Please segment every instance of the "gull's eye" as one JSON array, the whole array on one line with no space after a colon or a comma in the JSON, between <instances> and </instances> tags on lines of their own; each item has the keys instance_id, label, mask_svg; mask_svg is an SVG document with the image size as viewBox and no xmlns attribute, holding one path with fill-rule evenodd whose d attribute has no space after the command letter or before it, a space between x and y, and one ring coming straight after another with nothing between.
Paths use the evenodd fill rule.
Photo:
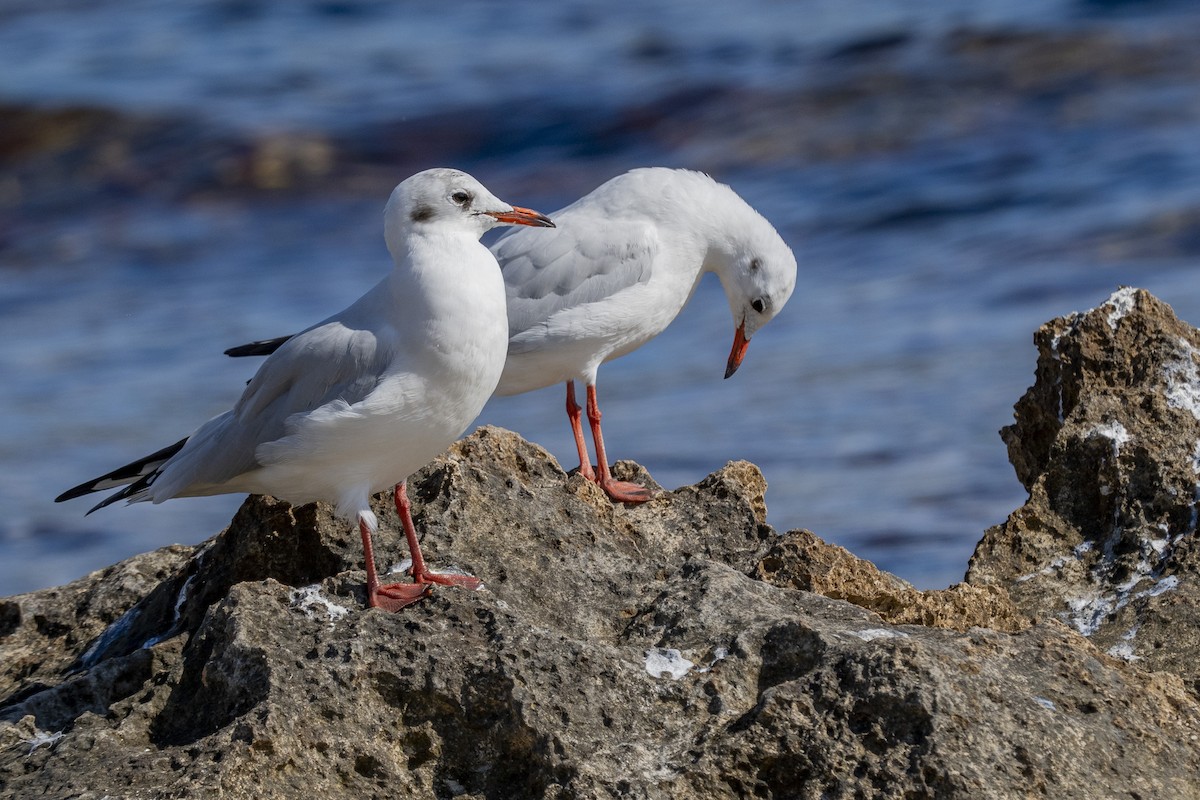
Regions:
<instances>
[{"instance_id":1,"label":"gull's eye","mask_svg":"<svg viewBox=\"0 0 1200 800\"><path fill-rule=\"evenodd\" d=\"M762 314L766 308L766 304L762 298L757 298L752 301L751 305L755 312Z\"/></svg>"},{"instance_id":2,"label":"gull's eye","mask_svg":"<svg viewBox=\"0 0 1200 800\"><path fill-rule=\"evenodd\" d=\"M458 205L464 207L468 206L473 198L471 194L468 192L460 190L455 192L451 196L451 200Z\"/></svg>"},{"instance_id":3,"label":"gull's eye","mask_svg":"<svg viewBox=\"0 0 1200 800\"><path fill-rule=\"evenodd\" d=\"M749 264L749 268L750 272L758 272L762 265L762 260L756 257L751 260Z\"/></svg>"}]
</instances>

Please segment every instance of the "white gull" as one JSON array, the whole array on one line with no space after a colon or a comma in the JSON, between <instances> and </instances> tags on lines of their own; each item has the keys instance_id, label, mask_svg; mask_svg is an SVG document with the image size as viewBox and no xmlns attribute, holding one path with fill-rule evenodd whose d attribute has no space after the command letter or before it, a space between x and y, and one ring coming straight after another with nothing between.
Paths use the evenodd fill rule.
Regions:
<instances>
[{"instance_id":1,"label":"white gull","mask_svg":"<svg viewBox=\"0 0 1200 800\"><path fill-rule=\"evenodd\" d=\"M541 240L510 231L492 246L504 274L509 318L508 358L496 394L515 395L565 381L567 411L579 454L581 473L601 486L614 501L641 502L651 497L644 487L612 479L603 440L596 388L599 365L633 351L664 331L690 299L706 272L719 277L731 308L735 334L724 377L729 378L739 367L751 337L783 308L795 286L797 266L795 256L773 227L730 188L697 171L642 167L613 178L579 200L554 214L556 229ZM577 378L586 386L586 411L598 460L595 472L590 467L574 385Z\"/></svg>"},{"instance_id":2,"label":"white gull","mask_svg":"<svg viewBox=\"0 0 1200 800\"><path fill-rule=\"evenodd\" d=\"M457 170L434 169L413 175L394 189L384 212L386 242L395 264L390 273L351 306L289 339L264 362L231 410L210 420L183 441L61 494L58 501L125 485L91 511L120 500L161 502L170 498L244 492L273 495L296 505L322 500L332 503L340 515L358 523L363 542L369 605L395 611L421 598L437 583L475 588L480 582L472 576L436 574L427 569L416 538L405 488L405 479L448 447L478 415L501 377L507 329L503 281L496 260L478 238L498 224L553 227L548 217L502 202L471 176ZM412 556L412 583L378 584L371 539L379 524L368 503L372 494L391 487Z\"/></svg>"}]
</instances>

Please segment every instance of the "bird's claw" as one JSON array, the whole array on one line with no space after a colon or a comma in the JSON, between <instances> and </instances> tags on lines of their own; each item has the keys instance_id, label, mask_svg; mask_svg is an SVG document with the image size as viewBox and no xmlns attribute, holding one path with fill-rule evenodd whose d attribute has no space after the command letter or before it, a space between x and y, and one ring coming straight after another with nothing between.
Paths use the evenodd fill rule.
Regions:
<instances>
[{"instance_id":1,"label":"bird's claw","mask_svg":"<svg viewBox=\"0 0 1200 800\"><path fill-rule=\"evenodd\" d=\"M378 608L390 612L397 612L417 602L432 593L432 586L427 583L394 583L376 587L374 590L368 592L368 603L371 608Z\"/></svg>"},{"instance_id":2,"label":"bird's claw","mask_svg":"<svg viewBox=\"0 0 1200 800\"><path fill-rule=\"evenodd\" d=\"M606 480L602 479L595 481L613 501L634 504L640 504L653 499L654 493L645 487L635 483L610 479Z\"/></svg>"},{"instance_id":3,"label":"bird's claw","mask_svg":"<svg viewBox=\"0 0 1200 800\"><path fill-rule=\"evenodd\" d=\"M396 583L379 586L368 594L369 606L391 612L397 612L432 594L435 584L471 590L478 590L483 586L483 582L475 576L457 573L438 573L426 571L415 577L413 583Z\"/></svg>"},{"instance_id":4,"label":"bird's claw","mask_svg":"<svg viewBox=\"0 0 1200 800\"><path fill-rule=\"evenodd\" d=\"M423 585L437 584L472 590L477 590L483 586L483 582L475 576L459 573L438 573L427 571L418 576L414 576L414 581Z\"/></svg>"}]
</instances>

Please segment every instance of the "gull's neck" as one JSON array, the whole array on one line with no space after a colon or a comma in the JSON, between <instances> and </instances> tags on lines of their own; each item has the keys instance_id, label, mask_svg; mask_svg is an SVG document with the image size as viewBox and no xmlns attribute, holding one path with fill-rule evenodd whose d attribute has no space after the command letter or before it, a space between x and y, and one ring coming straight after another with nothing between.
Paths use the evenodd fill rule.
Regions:
<instances>
[{"instance_id":1,"label":"gull's neck","mask_svg":"<svg viewBox=\"0 0 1200 800\"><path fill-rule=\"evenodd\" d=\"M399 276L409 275L420 283L431 281L437 283L461 275L462 270L470 271L479 268L480 255L489 253L479 240L479 235L476 231L459 228L440 227L431 229L412 228L392 252L394 263L394 272ZM484 259L485 268L489 259Z\"/></svg>"},{"instance_id":2,"label":"gull's neck","mask_svg":"<svg viewBox=\"0 0 1200 800\"><path fill-rule=\"evenodd\" d=\"M423 303L433 309L441 309L444 314L475 313L471 309L472 302L504 306L504 296L502 276L494 256L479 240L477 231L468 228L440 227L435 229L413 230L404 240L395 260L390 280L398 296L408 293L408 303L419 296L424 298ZM489 292L494 292L496 297L492 298Z\"/></svg>"}]
</instances>

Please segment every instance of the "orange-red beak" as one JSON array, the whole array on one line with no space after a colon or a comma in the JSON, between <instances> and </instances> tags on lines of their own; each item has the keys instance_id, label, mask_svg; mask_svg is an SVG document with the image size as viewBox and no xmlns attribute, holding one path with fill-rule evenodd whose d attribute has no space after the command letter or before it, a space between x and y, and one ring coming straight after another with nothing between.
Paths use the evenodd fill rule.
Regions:
<instances>
[{"instance_id":1,"label":"orange-red beak","mask_svg":"<svg viewBox=\"0 0 1200 800\"><path fill-rule=\"evenodd\" d=\"M485 212L499 221L506 224L555 228L554 223L546 216L531 209L514 206L511 212Z\"/></svg>"},{"instance_id":2,"label":"orange-red beak","mask_svg":"<svg viewBox=\"0 0 1200 800\"><path fill-rule=\"evenodd\" d=\"M744 357L750 341L744 335L744 322L736 329L733 345L727 362L727 366L724 377L727 379L735 373L739 367Z\"/></svg>"}]
</instances>

